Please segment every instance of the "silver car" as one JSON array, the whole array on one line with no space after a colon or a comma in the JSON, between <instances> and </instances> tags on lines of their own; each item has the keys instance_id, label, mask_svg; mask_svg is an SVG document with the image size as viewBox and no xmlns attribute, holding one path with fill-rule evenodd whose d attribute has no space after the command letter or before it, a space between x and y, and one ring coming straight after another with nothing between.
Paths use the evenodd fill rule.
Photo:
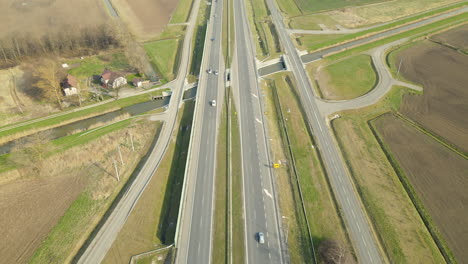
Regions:
<instances>
[{"instance_id":1,"label":"silver car","mask_svg":"<svg viewBox=\"0 0 468 264\"><path fill-rule=\"evenodd\" d=\"M258 232L258 241L260 244L264 244L265 243L265 239L264 234L263 232Z\"/></svg>"}]
</instances>

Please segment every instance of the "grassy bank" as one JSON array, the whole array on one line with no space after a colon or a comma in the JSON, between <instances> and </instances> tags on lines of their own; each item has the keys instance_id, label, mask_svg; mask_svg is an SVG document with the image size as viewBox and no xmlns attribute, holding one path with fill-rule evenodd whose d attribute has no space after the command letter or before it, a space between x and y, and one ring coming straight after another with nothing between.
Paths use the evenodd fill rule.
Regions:
<instances>
[{"instance_id":1,"label":"grassy bank","mask_svg":"<svg viewBox=\"0 0 468 264\"><path fill-rule=\"evenodd\" d=\"M274 149L283 149L279 152L287 153L288 143L288 137L292 153L290 157L286 154L288 160L285 172L288 176L284 175L282 180L285 184L280 187L280 192L290 194L290 198L282 198L282 212L289 214L288 218L289 234L288 242L291 253L291 258L301 262L301 258L307 262L311 261L312 251L310 245L308 248L307 228L305 220L300 217L301 210L299 188L301 188L306 215L309 221L309 226L313 240L316 253L321 242L327 239L332 239L343 245L347 250L347 258L352 258L352 249L347 239L345 230L337 209L324 172L322 166L319 155L314 146L315 145L304 119L304 115L302 110L290 74L274 74L270 84L270 95L274 96L273 91L277 91L279 99L279 105L274 111L271 105L269 112L276 111L276 116L269 116L277 123L272 125L283 140L282 145ZM297 176L291 166L295 163ZM285 118L281 121L281 112Z\"/></svg>"},{"instance_id":2,"label":"grassy bank","mask_svg":"<svg viewBox=\"0 0 468 264\"><path fill-rule=\"evenodd\" d=\"M155 69L160 75L163 78L168 82L173 80L175 78L177 61L176 59L179 48L180 43L182 42L180 38L176 38L174 39L168 39L150 42L144 43L143 45L150 59L150 61Z\"/></svg>"},{"instance_id":3,"label":"grassy bank","mask_svg":"<svg viewBox=\"0 0 468 264\"><path fill-rule=\"evenodd\" d=\"M250 23L250 27L253 35L254 42L256 46L256 54L257 58L261 60L272 59L278 57L282 50L280 45L279 40L276 29L269 16L270 12L266 5L265 0L251 0L246 2L247 12L248 18Z\"/></svg>"},{"instance_id":4,"label":"grassy bank","mask_svg":"<svg viewBox=\"0 0 468 264\"><path fill-rule=\"evenodd\" d=\"M377 80L377 73L375 72L371 57L367 55L358 55L356 56L350 57L330 64L321 69L317 75L320 90L325 99L343 100L356 98L365 94L372 90L376 84Z\"/></svg>"},{"instance_id":5,"label":"grassy bank","mask_svg":"<svg viewBox=\"0 0 468 264\"><path fill-rule=\"evenodd\" d=\"M197 80L200 73L200 69L202 61L205 42L206 33L207 27L207 20L209 19L209 15L211 10L211 5L207 5L207 1L201 1L200 4L197 20L195 27L194 37L192 41L192 54L189 71L189 77L188 75L189 82L193 82Z\"/></svg>"},{"instance_id":6,"label":"grassy bank","mask_svg":"<svg viewBox=\"0 0 468 264\"><path fill-rule=\"evenodd\" d=\"M133 131L135 148L136 152L132 152L131 148L127 147L121 147L122 153L125 160L125 165L119 165L120 175L120 181L116 180L112 165L112 159L117 159L114 145L102 146L103 141L108 141L114 137L121 138L118 140L112 140L114 144L124 146L130 139L123 137L130 130L126 129L117 130L110 134L104 139L98 142L91 142L81 147L76 147L69 150L75 154L80 155L87 150L95 152L94 148L100 148L100 153L93 156L94 163L83 160L81 166L80 163L75 164L70 162L68 171L87 171L90 167L99 166L99 170L93 169L94 173L87 175L87 183L85 188L82 192L67 210L36 251L29 263L61 263L70 262L73 257L90 234L111 205L113 201L124 187L141 159L150 147L152 141L157 139L161 126L151 126L147 123L140 123L140 125L128 127ZM137 130L141 130L144 126L147 130L139 135L135 134ZM71 153L66 152L61 156L71 156ZM62 165L56 162L57 167ZM64 157L58 157L59 161ZM143 138L141 134L145 135Z\"/></svg>"},{"instance_id":7,"label":"grassy bank","mask_svg":"<svg viewBox=\"0 0 468 264\"><path fill-rule=\"evenodd\" d=\"M228 163L230 162L230 155L228 155L229 134L227 120L228 122L228 113L227 102L222 103L222 111L220 123L218 130L217 156L217 160L215 184L215 204L213 241L212 256L212 263L228 263L228 255L229 237L228 233L230 232L228 219L229 195L228 175L229 171Z\"/></svg>"},{"instance_id":8,"label":"grassy bank","mask_svg":"<svg viewBox=\"0 0 468 264\"><path fill-rule=\"evenodd\" d=\"M42 120L29 124L22 125L19 122L18 126L0 132L0 143L6 142L41 131L71 123L117 110L128 106L147 101L150 99L150 94L143 94L137 96L129 97L113 101L93 107L81 110L77 109L72 112L54 117ZM160 95L164 90L159 90L151 93L151 95Z\"/></svg>"},{"instance_id":9,"label":"grassy bank","mask_svg":"<svg viewBox=\"0 0 468 264\"><path fill-rule=\"evenodd\" d=\"M361 109L347 111L340 113L341 117L332 121L332 126L344 156L360 195L385 251L391 263L444 263L443 259L417 211L400 182L398 177L390 164L368 125L368 121L384 113L391 111L398 111L403 95L410 92L403 87L394 87L389 94L375 105Z\"/></svg>"},{"instance_id":10,"label":"grassy bank","mask_svg":"<svg viewBox=\"0 0 468 264\"><path fill-rule=\"evenodd\" d=\"M387 1L389 0L360 0L349 2L351 1L345 0L324 1L322 0L296 0L296 3L301 11L304 13L311 12L316 12L320 11L336 9L345 7L350 6L363 5Z\"/></svg>"},{"instance_id":11,"label":"grassy bank","mask_svg":"<svg viewBox=\"0 0 468 264\"><path fill-rule=\"evenodd\" d=\"M175 132L172 137L165 155L153 177L135 207L104 259L103 263L128 263L131 256L155 249L173 243L181 192L182 183L184 174L187 155L187 150L191 132L190 127L192 122L194 102L188 100L181 111L182 115L179 118L179 130L176 125Z\"/></svg>"}]
</instances>

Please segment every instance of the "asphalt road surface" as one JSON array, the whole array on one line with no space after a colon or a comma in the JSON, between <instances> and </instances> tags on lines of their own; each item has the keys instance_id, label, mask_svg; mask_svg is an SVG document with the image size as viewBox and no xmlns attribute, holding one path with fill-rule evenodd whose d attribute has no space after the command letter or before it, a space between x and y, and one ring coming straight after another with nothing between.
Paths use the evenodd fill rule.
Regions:
<instances>
[{"instance_id":1,"label":"asphalt road surface","mask_svg":"<svg viewBox=\"0 0 468 264\"><path fill-rule=\"evenodd\" d=\"M88 264L89 263L100 263L105 256L131 212L159 165L170 141L173 129L176 123L178 110L182 100L184 83L188 70L190 54L190 43L191 43L200 0L195 0L189 20L190 22L188 26L184 41L181 57L181 64L179 74L174 82L174 87L173 92L167 113L167 122L164 123L157 142L151 152L148 159L123 196L92 239L86 247L81 255L76 256L78 263Z\"/></svg>"},{"instance_id":2,"label":"asphalt road surface","mask_svg":"<svg viewBox=\"0 0 468 264\"><path fill-rule=\"evenodd\" d=\"M217 131L222 105L222 97L224 89L224 69L221 51L223 0L212 1L210 17L208 24L201 68L195 112L195 117L192 128L191 145L189 152L189 159L186 170L186 193L181 228L180 238L177 243L178 251L176 263L211 263L212 249L214 198L215 191L214 186L216 170L216 159ZM216 106L213 105L212 100L216 100ZM209 68L212 72L208 73ZM218 72L217 76L214 71Z\"/></svg>"},{"instance_id":3,"label":"asphalt road surface","mask_svg":"<svg viewBox=\"0 0 468 264\"><path fill-rule=\"evenodd\" d=\"M269 155L266 132L264 125L262 105L260 100L262 96L259 89L257 79L252 38L245 10L246 1L234 1L234 16L235 48L232 72L233 76L232 81L234 89L234 94L237 98L237 105L240 128L244 203L245 237L246 263L256 264L263 263L285 263L284 247L280 233L280 217L278 212L272 174L271 161ZM265 236L265 244L258 244L258 232L263 232Z\"/></svg>"},{"instance_id":4,"label":"asphalt road surface","mask_svg":"<svg viewBox=\"0 0 468 264\"><path fill-rule=\"evenodd\" d=\"M348 174L343 160L329 130L326 122L320 113L315 99L311 85L301 60L286 30L281 16L273 0L266 0L267 4L270 10L273 21L277 29L280 40L291 63L290 68L293 72L299 92L301 102L305 111L308 123L311 127L325 165L326 170L334 193L343 214L344 219L347 225L349 234L355 249L359 263L382 263L383 261L377 240L373 234L371 225L369 223L359 197Z\"/></svg>"}]
</instances>

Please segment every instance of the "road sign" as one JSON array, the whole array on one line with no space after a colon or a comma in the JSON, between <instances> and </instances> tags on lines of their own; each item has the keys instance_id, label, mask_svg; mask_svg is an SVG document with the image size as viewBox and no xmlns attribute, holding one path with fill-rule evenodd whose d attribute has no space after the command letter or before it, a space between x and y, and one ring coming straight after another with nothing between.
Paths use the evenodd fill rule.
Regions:
<instances>
[{"instance_id":1,"label":"road sign","mask_svg":"<svg viewBox=\"0 0 468 264\"><path fill-rule=\"evenodd\" d=\"M280 166L280 164L276 163L274 163L273 166L275 168L279 168Z\"/></svg>"}]
</instances>

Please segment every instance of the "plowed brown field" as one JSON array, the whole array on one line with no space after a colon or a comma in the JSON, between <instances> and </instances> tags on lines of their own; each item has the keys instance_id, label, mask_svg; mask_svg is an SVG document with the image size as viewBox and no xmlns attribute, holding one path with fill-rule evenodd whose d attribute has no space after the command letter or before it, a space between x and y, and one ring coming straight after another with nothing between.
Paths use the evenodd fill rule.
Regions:
<instances>
[{"instance_id":1,"label":"plowed brown field","mask_svg":"<svg viewBox=\"0 0 468 264\"><path fill-rule=\"evenodd\" d=\"M24 34L36 34L40 35L43 32L48 32L56 30L68 30L75 32L79 27L92 26L105 22L108 17L104 11L102 1L90 0L76 0L72 1L68 0L0 0L0 38L10 33L17 32Z\"/></svg>"},{"instance_id":2,"label":"plowed brown field","mask_svg":"<svg viewBox=\"0 0 468 264\"><path fill-rule=\"evenodd\" d=\"M163 31L176 7L179 0L114 0L113 3L119 14L130 26L134 32L142 38L148 37L142 35L154 35Z\"/></svg>"},{"instance_id":3,"label":"plowed brown field","mask_svg":"<svg viewBox=\"0 0 468 264\"><path fill-rule=\"evenodd\" d=\"M400 110L406 116L415 121L436 134L444 138L452 144L457 146L464 151L468 153L468 124L467 120L468 114L468 56L442 45L427 41L411 47L400 52L397 56L396 62L402 60L401 73L404 77L411 81L423 85L424 89L423 95L411 95L405 96Z\"/></svg>"},{"instance_id":4,"label":"plowed brown field","mask_svg":"<svg viewBox=\"0 0 468 264\"><path fill-rule=\"evenodd\" d=\"M465 24L465 25L452 29L448 31L431 37L431 39L435 40L435 41L449 44L449 45L460 49L466 51L468 51L468 24Z\"/></svg>"},{"instance_id":5,"label":"plowed brown field","mask_svg":"<svg viewBox=\"0 0 468 264\"><path fill-rule=\"evenodd\" d=\"M424 134L407 123L391 114L387 114L377 119L376 124L378 130L407 177L451 249L459 263L468 263L468 212L467 208L468 202L468 161L430 137Z\"/></svg>"}]
</instances>

